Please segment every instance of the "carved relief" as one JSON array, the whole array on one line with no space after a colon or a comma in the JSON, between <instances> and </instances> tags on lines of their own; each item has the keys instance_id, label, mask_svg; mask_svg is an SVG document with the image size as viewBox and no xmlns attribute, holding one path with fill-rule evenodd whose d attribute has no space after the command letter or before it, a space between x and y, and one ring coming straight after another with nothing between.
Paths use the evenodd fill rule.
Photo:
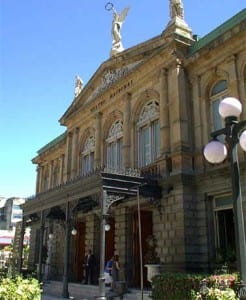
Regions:
<instances>
[{"instance_id":1,"label":"carved relief","mask_svg":"<svg viewBox=\"0 0 246 300\"><path fill-rule=\"evenodd\" d=\"M156 101L152 101L145 105L140 115L139 119L139 123L141 124L159 116L159 103Z\"/></svg>"},{"instance_id":2,"label":"carved relief","mask_svg":"<svg viewBox=\"0 0 246 300\"><path fill-rule=\"evenodd\" d=\"M98 95L102 92L107 89L111 86L117 81L128 74L131 71L138 65L143 61L141 60L136 62L135 62L127 66L121 67L123 68L113 69L115 70L111 69L106 70L102 76L101 82L91 94L88 98L86 102L89 102Z\"/></svg>"},{"instance_id":3,"label":"carved relief","mask_svg":"<svg viewBox=\"0 0 246 300\"><path fill-rule=\"evenodd\" d=\"M123 134L123 122L120 120L119 120L115 122L111 127L109 131L109 133L108 137L110 138Z\"/></svg>"},{"instance_id":4,"label":"carved relief","mask_svg":"<svg viewBox=\"0 0 246 300\"><path fill-rule=\"evenodd\" d=\"M93 136L91 136L86 139L83 149L83 152L87 152L90 151L95 148L95 137Z\"/></svg>"}]
</instances>

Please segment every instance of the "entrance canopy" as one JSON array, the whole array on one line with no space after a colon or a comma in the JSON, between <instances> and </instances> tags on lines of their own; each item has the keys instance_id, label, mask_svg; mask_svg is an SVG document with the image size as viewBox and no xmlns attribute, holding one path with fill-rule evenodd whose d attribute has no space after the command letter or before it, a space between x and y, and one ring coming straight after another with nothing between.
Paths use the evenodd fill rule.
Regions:
<instances>
[{"instance_id":1,"label":"entrance canopy","mask_svg":"<svg viewBox=\"0 0 246 300\"><path fill-rule=\"evenodd\" d=\"M124 195L127 196L132 195L136 195L137 191L139 191L139 194L145 197L161 198L161 188L158 184L156 180L151 179L139 176L135 176L123 174L109 173L103 172L101 173L102 179L102 184L103 190L107 191L107 193L112 194Z\"/></svg>"}]
</instances>

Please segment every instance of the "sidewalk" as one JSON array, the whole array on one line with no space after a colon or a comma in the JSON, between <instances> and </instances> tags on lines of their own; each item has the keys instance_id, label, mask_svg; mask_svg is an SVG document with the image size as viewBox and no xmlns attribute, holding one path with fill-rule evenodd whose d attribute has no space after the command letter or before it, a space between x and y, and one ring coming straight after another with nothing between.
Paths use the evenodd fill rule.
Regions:
<instances>
[{"instance_id":1,"label":"sidewalk","mask_svg":"<svg viewBox=\"0 0 246 300\"><path fill-rule=\"evenodd\" d=\"M42 294L41 299L42 300L68 300L68 299L68 298L59 297L55 296L47 295L46 294ZM75 298L71 297L69 299L74 299ZM88 300L85 298L81 299L84 300ZM87 299L89 300L89 298Z\"/></svg>"},{"instance_id":2,"label":"sidewalk","mask_svg":"<svg viewBox=\"0 0 246 300\"><path fill-rule=\"evenodd\" d=\"M65 298L52 296L43 294L41 298L41 300L58 300L65 299L68 300Z\"/></svg>"},{"instance_id":3,"label":"sidewalk","mask_svg":"<svg viewBox=\"0 0 246 300\"><path fill-rule=\"evenodd\" d=\"M53 296L45 294L42 294L41 299L42 300L68 300L68 299L69 298L64 298L62 296L58 297L60 296ZM71 297L69 299L73 299L75 298ZM87 300L83 298L82 300Z\"/></svg>"}]
</instances>

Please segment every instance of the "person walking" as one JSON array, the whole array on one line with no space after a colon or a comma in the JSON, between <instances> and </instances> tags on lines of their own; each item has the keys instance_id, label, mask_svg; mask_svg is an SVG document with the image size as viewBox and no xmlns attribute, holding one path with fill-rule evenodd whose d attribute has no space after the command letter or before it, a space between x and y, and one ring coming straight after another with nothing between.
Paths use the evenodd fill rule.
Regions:
<instances>
[{"instance_id":1,"label":"person walking","mask_svg":"<svg viewBox=\"0 0 246 300\"><path fill-rule=\"evenodd\" d=\"M111 259L106 262L106 264L104 272L105 278L105 282L106 286L111 286L112 284L112 270L113 260L113 256Z\"/></svg>"},{"instance_id":2,"label":"person walking","mask_svg":"<svg viewBox=\"0 0 246 300\"><path fill-rule=\"evenodd\" d=\"M112 267L112 283L111 288L113 291L116 287L116 282L119 281L119 274L120 268L119 257L118 255L114 255Z\"/></svg>"},{"instance_id":3,"label":"person walking","mask_svg":"<svg viewBox=\"0 0 246 300\"><path fill-rule=\"evenodd\" d=\"M96 264L95 256L92 253L91 249L89 249L86 256L85 257L85 280L84 284L94 284L94 275Z\"/></svg>"}]
</instances>

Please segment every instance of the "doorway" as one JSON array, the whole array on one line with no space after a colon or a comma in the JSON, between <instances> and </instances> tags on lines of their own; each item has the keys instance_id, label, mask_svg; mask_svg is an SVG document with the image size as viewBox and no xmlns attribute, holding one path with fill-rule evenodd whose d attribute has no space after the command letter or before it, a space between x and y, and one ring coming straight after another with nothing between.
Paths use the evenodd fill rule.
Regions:
<instances>
[{"instance_id":1,"label":"doorway","mask_svg":"<svg viewBox=\"0 0 246 300\"><path fill-rule=\"evenodd\" d=\"M85 258L85 222L77 222L75 227L77 231L77 234L74 236L75 240L75 249L73 266L74 274L74 278L76 282L82 282L84 278L83 269L84 269L83 266Z\"/></svg>"},{"instance_id":2,"label":"doorway","mask_svg":"<svg viewBox=\"0 0 246 300\"><path fill-rule=\"evenodd\" d=\"M217 258L221 259L223 261L231 262L235 261L236 257L235 236L235 230L234 221L233 210L231 209L223 209L221 210L217 210L215 213L215 217L216 239L216 252Z\"/></svg>"},{"instance_id":3,"label":"doorway","mask_svg":"<svg viewBox=\"0 0 246 300\"><path fill-rule=\"evenodd\" d=\"M136 210L133 214L133 226L132 230L133 236L132 235L133 241L132 245L133 261L133 285L137 287L140 287L141 283L141 277L140 270L141 272L140 263L140 257L139 252L140 254L139 239L139 230L138 217L138 213ZM153 234L152 223L152 213L151 211L147 211L142 210L140 211L141 225L141 233L142 237L141 238L143 259L147 251L147 244L146 240L148 236ZM145 287L150 286L150 284L147 280L147 270L143 265L143 283Z\"/></svg>"}]
</instances>

